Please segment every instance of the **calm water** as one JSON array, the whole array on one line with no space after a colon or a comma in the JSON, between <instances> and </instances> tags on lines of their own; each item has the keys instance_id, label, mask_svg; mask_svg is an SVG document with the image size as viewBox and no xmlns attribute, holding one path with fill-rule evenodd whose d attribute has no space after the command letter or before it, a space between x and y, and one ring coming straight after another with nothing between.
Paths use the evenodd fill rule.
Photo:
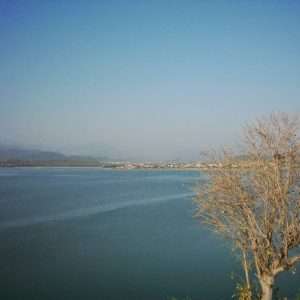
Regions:
<instances>
[{"instance_id":1,"label":"calm water","mask_svg":"<svg viewBox=\"0 0 300 300\"><path fill-rule=\"evenodd\" d=\"M192 299L231 299L234 287L234 282L231 277L232 272L238 276L239 270L238 265L229 248L199 225L199 221L193 218L192 187L204 177L197 172L159 171L114 171L94 169L53 168L45 169L0 169L0 299L47 299L162 300L175 296L181 298L188 296ZM279 279L281 291L288 296L295 295L300 281L299 275L289 276Z\"/></svg>"}]
</instances>

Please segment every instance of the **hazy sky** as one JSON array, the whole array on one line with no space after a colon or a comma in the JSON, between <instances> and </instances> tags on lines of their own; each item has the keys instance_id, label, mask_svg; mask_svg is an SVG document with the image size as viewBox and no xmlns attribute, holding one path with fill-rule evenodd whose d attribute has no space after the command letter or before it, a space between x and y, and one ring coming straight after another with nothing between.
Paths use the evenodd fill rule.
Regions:
<instances>
[{"instance_id":1,"label":"hazy sky","mask_svg":"<svg viewBox=\"0 0 300 300\"><path fill-rule=\"evenodd\" d=\"M74 153L108 154L139 159L195 158L201 149L237 141L241 125L254 118L275 111L300 112L300 1L151 1L105 1L79 0L61 1L0 0L0 141L9 143Z\"/></svg>"}]
</instances>

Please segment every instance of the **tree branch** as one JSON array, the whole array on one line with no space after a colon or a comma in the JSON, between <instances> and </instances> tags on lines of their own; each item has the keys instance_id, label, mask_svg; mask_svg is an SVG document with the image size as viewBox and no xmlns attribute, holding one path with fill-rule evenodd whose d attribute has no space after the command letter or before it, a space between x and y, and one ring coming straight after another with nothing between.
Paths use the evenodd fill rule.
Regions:
<instances>
[{"instance_id":1,"label":"tree branch","mask_svg":"<svg viewBox=\"0 0 300 300\"><path fill-rule=\"evenodd\" d=\"M297 255L288 259L288 265L291 267L295 265L296 263L300 261L300 255Z\"/></svg>"},{"instance_id":2,"label":"tree branch","mask_svg":"<svg viewBox=\"0 0 300 300\"><path fill-rule=\"evenodd\" d=\"M290 258L285 261L285 263L284 263L280 266L278 268L274 269L273 274L276 275L283 271L288 270L294 266L297 262L300 262L300 255L296 255L296 256Z\"/></svg>"}]
</instances>

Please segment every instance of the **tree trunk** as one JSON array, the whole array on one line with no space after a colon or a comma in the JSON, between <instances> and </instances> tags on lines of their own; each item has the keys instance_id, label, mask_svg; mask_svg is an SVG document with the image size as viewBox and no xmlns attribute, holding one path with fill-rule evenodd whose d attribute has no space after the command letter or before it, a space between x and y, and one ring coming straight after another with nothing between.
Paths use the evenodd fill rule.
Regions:
<instances>
[{"instance_id":1,"label":"tree trunk","mask_svg":"<svg viewBox=\"0 0 300 300\"><path fill-rule=\"evenodd\" d=\"M252 299L252 292L250 280L249 275L249 268L247 258L246 252L244 251L242 251L243 261L243 266L245 274L245 278L246 284L248 290L249 296L249 298Z\"/></svg>"},{"instance_id":2,"label":"tree trunk","mask_svg":"<svg viewBox=\"0 0 300 300\"><path fill-rule=\"evenodd\" d=\"M261 290L262 292L261 296L261 300L272 300L273 288L274 281L274 277L269 276L265 276L260 279Z\"/></svg>"}]
</instances>

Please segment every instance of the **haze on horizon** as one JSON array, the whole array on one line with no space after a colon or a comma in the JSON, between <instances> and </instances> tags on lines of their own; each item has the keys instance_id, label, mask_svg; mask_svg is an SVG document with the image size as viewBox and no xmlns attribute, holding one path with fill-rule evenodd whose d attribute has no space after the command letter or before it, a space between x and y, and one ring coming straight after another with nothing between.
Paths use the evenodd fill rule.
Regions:
<instances>
[{"instance_id":1,"label":"haze on horizon","mask_svg":"<svg viewBox=\"0 0 300 300\"><path fill-rule=\"evenodd\" d=\"M0 142L76 154L105 155L124 158L143 159L196 159L201 150L236 141L242 125L247 121L273 111L300 112L300 1L82 1L34 1L0 0L0 83Z\"/></svg>"}]
</instances>

